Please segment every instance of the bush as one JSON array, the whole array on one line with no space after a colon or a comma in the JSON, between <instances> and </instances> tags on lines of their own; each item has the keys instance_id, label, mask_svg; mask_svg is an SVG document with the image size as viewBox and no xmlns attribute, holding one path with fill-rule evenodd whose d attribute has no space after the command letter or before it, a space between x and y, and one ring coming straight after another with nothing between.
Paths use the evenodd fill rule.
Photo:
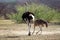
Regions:
<instances>
[{"instance_id":1,"label":"bush","mask_svg":"<svg viewBox=\"0 0 60 40\"><path fill-rule=\"evenodd\" d=\"M38 19L43 19L49 21L54 20L54 18L57 19L57 18L60 19L60 14L59 16L60 13L59 13L55 10L45 5L40 4L42 5L33 4L32 5L24 6L17 6L18 13L16 14L10 15L10 18L14 20L18 23L21 23L22 21L21 17L24 12L29 11L34 13L35 14L35 18ZM58 13L58 14L57 15L57 13Z\"/></svg>"}]
</instances>

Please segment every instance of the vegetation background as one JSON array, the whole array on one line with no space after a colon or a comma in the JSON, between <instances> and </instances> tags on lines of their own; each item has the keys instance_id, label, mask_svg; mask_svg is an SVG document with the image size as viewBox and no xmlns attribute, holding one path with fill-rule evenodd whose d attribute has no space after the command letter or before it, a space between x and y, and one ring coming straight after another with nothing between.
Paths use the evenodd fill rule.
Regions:
<instances>
[{"instance_id":1,"label":"vegetation background","mask_svg":"<svg viewBox=\"0 0 60 40\"><path fill-rule=\"evenodd\" d=\"M0 19L5 19L3 18L7 19L12 20L17 23L22 23L22 21L21 17L24 12L29 11L34 13L36 18L37 19L41 19L45 20L49 22L53 21L58 22L60 22L60 13L59 6L57 4L60 2L57 0L52 0L54 1L50 0L49 1L47 0L32 0L34 1L30 0L24 0L26 1L22 0L9 0L11 1L7 0L0 0ZM55 4L54 5L54 3L55 3ZM49 5L48 6L48 4L49 4ZM52 4L53 4L53 5L52 6Z\"/></svg>"},{"instance_id":2,"label":"vegetation background","mask_svg":"<svg viewBox=\"0 0 60 40\"><path fill-rule=\"evenodd\" d=\"M16 14L10 15L10 18L14 20L18 23L22 22L22 19L21 18L23 13L27 11L33 12L35 15L36 19L42 19L48 21L48 22L53 21L59 21L60 19L60 12L59 12L56 10L51 8L46 5L40 4L41 5L34 4L30 4L32 5L24 6L17 6L17 9L18 13Z\"/></svg>"}]
</instances>

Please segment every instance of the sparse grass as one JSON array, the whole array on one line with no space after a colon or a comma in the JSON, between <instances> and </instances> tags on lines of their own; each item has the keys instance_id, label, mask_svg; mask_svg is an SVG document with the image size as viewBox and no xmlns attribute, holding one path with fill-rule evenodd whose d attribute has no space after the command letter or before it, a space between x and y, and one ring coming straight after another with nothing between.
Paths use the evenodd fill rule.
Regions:
<instances>
[{"instance_id":1,"label":"sparse grass","mask_svg":"<svg viewBox=\"0 0 60 40\"><path fill-rule=\"evenodd\" d=\"M11 37L1 38L0 36L0 40L60 40L60 34L55 34L53 35L41 35L29 36L21 36L15 37Z\"/></svg>"},{"instance_id":2,"label":"sparse grass","mask_svg":"<svg viewBox=\"0 0 60 40\"><path fill-rule=\"evenodd\" d=\"M24 35L17 35L19 36L12 35L8 36L10 35L5 35L1 36L0 34L0 40L60 40L60 34L53 34L51 35L30 35L32 36ZM27 27L26 26L28 25L24 24L13 24L11 25L0 25L0 30L11 30L11 31L14 30L14 31L17 30L18 31L23 30L27 30ZM52 30L53 31L54 30L58 31L57 28L59 28L60 28L60 26L56 25L51 25L47 28L42 29L45 31ZM7 31L7 32L8 32L9 31ZM4 31L4 33L5 33L5 32ZM59 29L59 30L60 30L60 29Z\"/></svg>"},{"instance_id":3,"label":"sparse grass","mask_svg":"<svg viewBox=\"0 0 60 40\"><path fill-rule=\"evenodd\" d=\"M11 20L0 20L0 25L3 24L12 24L15 23Z\"/></svg>"}]
</instances>

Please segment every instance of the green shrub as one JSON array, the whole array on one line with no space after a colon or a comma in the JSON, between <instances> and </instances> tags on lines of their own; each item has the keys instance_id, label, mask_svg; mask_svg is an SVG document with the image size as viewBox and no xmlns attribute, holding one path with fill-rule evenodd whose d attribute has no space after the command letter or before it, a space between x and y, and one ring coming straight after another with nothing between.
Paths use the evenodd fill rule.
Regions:
<instances>
[{"instance_id":1,"label":"green shrub","mask_svg":"<svg viewBox=\"0 0 60 40\"><path fill-rule=\"evenodd\" d=\"M55 10L43 5L39 5L39 6L35 11L35 15L37 19L45 19L43 20L51 21L53 19L55 12Z\"/></svg>"},{"instance_id":2,"label":"green shrub","mask_svg":"<svg viewBox=\"0 0 60 40\"><path fill-rule=\"evenodd\" d=\"M32 4L31 5L25 6L17 6L18 13L16 14L10 15L10 18L14 20L18 23L21 23L22 22L22 18L21 18L23 13L27 11L33 12L35 14L35 18L38 19L43 19L49 21L54 20L54 17L56 19L60 19L60 13L59 13L55 10L45 5L40 4L42 5Z\"/></svg>"}]
</instances>

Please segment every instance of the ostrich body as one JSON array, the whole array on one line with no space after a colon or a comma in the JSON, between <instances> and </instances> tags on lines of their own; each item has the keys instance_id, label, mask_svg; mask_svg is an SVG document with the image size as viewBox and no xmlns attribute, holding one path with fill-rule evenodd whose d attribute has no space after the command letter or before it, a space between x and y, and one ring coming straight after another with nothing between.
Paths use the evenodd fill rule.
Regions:
<instances>
[{"instance_id":1,"label":"ostrich body","mask_svg":"<svg viewBox=\"0 0 60 40\"><path fill-rule=\"evenodd\" d=\"M31 26L31 22L35 21L34 20L34 14L31 12L26 12L24 13L23 13L22 17L23 21L25 21L28 25L29 32L28 34L30 37L31 33L30 30Z\"/></svg>"}]
</instances>

